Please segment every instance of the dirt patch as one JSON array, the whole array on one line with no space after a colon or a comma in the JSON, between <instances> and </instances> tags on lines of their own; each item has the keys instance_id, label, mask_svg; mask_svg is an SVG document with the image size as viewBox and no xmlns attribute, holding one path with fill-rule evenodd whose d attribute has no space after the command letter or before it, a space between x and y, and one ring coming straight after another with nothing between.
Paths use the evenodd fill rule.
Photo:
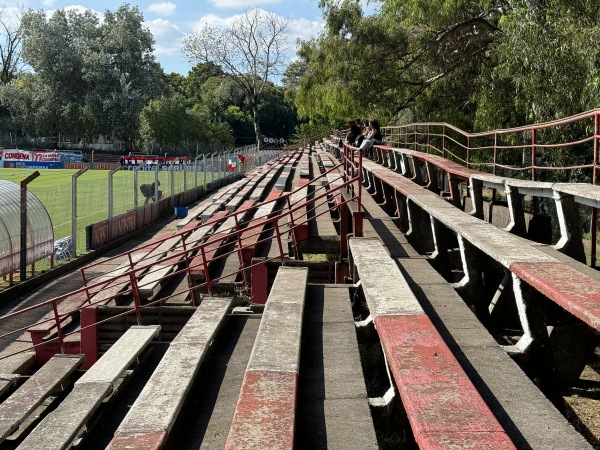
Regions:
<instances>
[{"instance_id":1,"label":"dirt patch","mask_svg":"<svg viewBox=\"0 0 600 450\"><path fill-rule=\"evenodd\" d=\"M600 347L596 349L594 361L584 369L577 384L571 387L563 389L563 397L565 404L565 414L567 418L573 425L596 449L600 449Z\"/></svg>"}]
</instances>

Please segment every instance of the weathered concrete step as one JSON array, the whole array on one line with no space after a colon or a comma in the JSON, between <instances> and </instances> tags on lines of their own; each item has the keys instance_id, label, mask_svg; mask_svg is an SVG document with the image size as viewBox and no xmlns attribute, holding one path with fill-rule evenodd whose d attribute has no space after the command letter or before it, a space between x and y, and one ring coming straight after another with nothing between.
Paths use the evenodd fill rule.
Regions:
<instances>
[{"instance_id":1,"label":"weathered concrete step","mask_svg":"<svg viewBox=\"0 0 600 450\"><path fill-rule=\"evenodd\" d=\"M378 449L377 441L368 402L359 354L348 287L337 285L309 284L307 294L299 376L296 448L325 449Z\"/></svg>"},{"instance_id":2,"label":"weathered concrete step","mask_svg":"<svg viewBox=\"0 0 600 450\"><path fill-rule=\"evenodd\" d=\"M4 440L20 426L25 420L46 398L69 386L68 378L83 362L83 355L57 355L52 358L7 399L0 406L0 443Z\"/></svg>"}]
</instances>

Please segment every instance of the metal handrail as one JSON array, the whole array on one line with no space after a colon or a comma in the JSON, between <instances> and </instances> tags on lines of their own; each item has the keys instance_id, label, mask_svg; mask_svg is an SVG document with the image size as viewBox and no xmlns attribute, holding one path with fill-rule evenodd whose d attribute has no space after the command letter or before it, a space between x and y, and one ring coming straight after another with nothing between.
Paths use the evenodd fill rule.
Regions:
<instances>
[{"instance_id":1,"label":"metal handrail","mask_svg":"<svg viewBox=\"0 0 600 450\"><path fill-rule=\"evenodd\" d=\"M209 236L201 243L194 246L186 246L186 239L196 228L219 224L220 220L209 220L192 229L178 232L116 256L89 265L80 269L84 284L82 288L32 306L27 307L0 317L0 323L5 323L18 316L42 309L52 308L52 316L0 335L0 339L26 331L36 325L53 323L57 333L56 337L45 340L44 344L57 341L64 352L64 340L68 336L117 317L135 313L139 324L141 321L140 311L145 308L166 302L173 296L182 294L181 292L141 304L138 285L140 276L151 274L157 265L174 265L185 261L185 267L170 273L161 279L168 279L185 273L188 277L194 266L190 264L194 257L200 254L203 258L203 267L206 278L204 282L194 285L188 284L188 292L193 302L196 297L195 292L206 287L211 292L211 285L221 279L241 273L245 277L244 273L256 265L279 259L283 261L289 254L283 251L282 234L279 229L279 222L287 218L288 233L317 217L339 208L351 201L358 200L360 206L360 199L355 195L344 201L338 203L312 218L301 221L294 221L290 219L293 213L311 205L316 209L317 202L324 199L323 204L327 203L327 197L339 190L346 189L358 184L358 193L362 184L362 170L355 169L352 176L345 176L345 182L303 202L291 203L291 196L302 188L298 188L277 198L251 207L256 210L261 205L283 200L285 206L271 214L258 224L250 225L250 220L242 221L239 216L246 214L248 210L231 212L221 220L231 217L236 217L236 225L234 230L219 236L219 241L236 241L241 246L242 235L255 229L260 234L265 225L273 225L276 230L275 236L259 240L255 245L271 240L277 240L279 253L276 257L266 259L257 264L243 265L236 271L211 280L209 276L205 251L206 247L217 242ZM122 313L69 333L65 333L63 320L87 307L101 304L129 294L133 296L134 304L132 308ZM170 254L156 262L136 265L133 254L149 247L154 248L163 242L180 238L180 243ZM121 273L107 279L111 271L95 277L103 280L94 282L94 278L89 277L85 274L100 264L104 264L126 255L129 262L129 268ZM94 301L93 296L109 285L117 286L120 284L128 287L111 296ZM60 303L72 297L83 299L82 306L59 312ZM310 181L314 182L343 167L343 162ZM241 251L241 247L214 257L211 262ZM37 346L32 346L10 354L3 355L0 359L31 350Z\"/></svg>"},{"instance_id":2,"label":"metal handrail","mask_svg":"<svg viewBox=\"0 0 600 450\"><path fill-rule=\"evenodd\" d=\"M598 184L598 179L600 139L600 108L558 120L518 127L474 133L469 133L446 122L429 122L413 123L397 126L382 127L382 131L390 144L416 149L421 148L428 152L436 152L445 157L449 155L468 166L473 163L473 154L486 150L494 152L490 161L480 161L475 164L491 166L493 173L496 173L496 168L504 168L508 167L514 170L531 170L531 179L536 180L536 172L543 170L559 170L588 168L592 169L592 184ZM592 142L593 150L590 163L559 167L538 165L536 161L540 151L550 149L580 145ZM544 130L555 129L562 126L588 121L593 118L593 123L585 124L590 131L586 136L570 141L547 143L541 141L539 132ZM502 164L498 161L498 151L530 149L531 153L531 163L525 167ZM517 144L504 144L498 141L500 137L513 137ZM452 146L464 154L452 151ZM442 141L437 146L436 141Z\"/></svg>"},{"instance_id":3,"label":"metal handrail","mask_svg":"<svg viewBox=\"0 0 600 450\"><path fill-rule=\"evenodd\" d=\"M591 183L597 185L600 181L600 108L561 119L525 126L474 133L466 132L450 124L443 122L432 122L414 123L398 126L382 127L382 132L386 137L389 144L437 153L444 157L453 159L469 167L473 166L491 168L491 172L496 176L498 170L521 172L530 172L530 179L536 181L540 171L591 170ZM540 165L538 157L545 150L585 145L592 145L586 161L562 167ZM570 141L566 140L549 143L541 142L540 132L574 124L581 124L586 131L586 135ZM592 207L590 229L592 240L592 266L595 266L598 209ZM500 161L500 153L510 152L522 151L522 164L518 166ZM499 138L511 138L517 144L503 144ZM526 163L524 153L527 149L530 153L530 161ZM486 160L485 151L493 153ZM474 155L479 155L479 161L474 161ZM534 209L537 209L537 202L533 201Z\"/></svg>"}]
</instances>

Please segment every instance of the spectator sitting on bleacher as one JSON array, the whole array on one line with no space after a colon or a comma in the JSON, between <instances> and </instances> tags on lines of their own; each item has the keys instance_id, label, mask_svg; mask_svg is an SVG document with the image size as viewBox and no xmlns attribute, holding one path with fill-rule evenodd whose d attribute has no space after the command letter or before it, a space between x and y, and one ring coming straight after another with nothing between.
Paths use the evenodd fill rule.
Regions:
<instances>
[{"instance_id":1,"label":"spectator sitting on bleacher","mask_svg":"<svg viewBox=\"0 0 600 450\"><path fill-rule=\"evenodd\" d=\"M380 126L379 122L375 119L369 121L368 126L368 130L369 130L365 139L360 146L360 149L365 153L370 152L374 144L380 144L383 142L383 138L382 134L380 130Z\"/></svg>"},{"instance_id":2,"label":"spectator sitting on bleacher","mask_svg":"<svg viewBox=\"0 0 600 450\"><path fill-rule=\"evenodd\" d=\"M360 145L364 137L362 134L361 130L355 121L349 121L345 124L349 126L349 130L346 136L346 143L350 145L355 146Z\"/></svg>"},{"instance_id":3,"label":"spectator sitting on bleacher","mask_svg":"<svg viewBox=\"0 0 600 450\"><path fill-rule=\"evenodd\" d=\"M158 186L160 186L160 181L157 181L157 183L143 184L140 187L140 189L145 198L144 204L149 204L150 200L155 201L157 194L159 199L162 197L162 191L158 190Z\"/></svg>"}]
</instances>

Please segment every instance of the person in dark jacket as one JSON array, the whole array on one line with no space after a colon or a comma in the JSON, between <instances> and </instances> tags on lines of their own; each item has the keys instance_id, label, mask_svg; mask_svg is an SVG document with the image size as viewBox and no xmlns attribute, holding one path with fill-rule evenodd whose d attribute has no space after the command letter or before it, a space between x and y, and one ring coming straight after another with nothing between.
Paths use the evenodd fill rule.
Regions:
<instances>
[{"instance_id":1,"label":"person in dark jacket","mask_svg":"<svg viewBox=\"0 0 600 450\"><path fill-rule=\"evenodd\" d=\"M349 130L346 136L346 143L350 145L355 146L360 145L360 144L364 138L361 131L360 127L356 123L355 121L350 121L345 124L349 125Z\"/></svg>"},{"instance_id":2,"label":"person in dark jacket","mask_svg":"<svg viewBox=\"0 0 600 450\"><path fill-rule=\"evenodd\" d=\"M151 200L154 202L157 196L160 198L162 197L162 191L158 190L158 186L160 186L160 181L157 181L157 183L141 184L140 189L142 194L145 198L144 204L148 204Z\"/></svg>"}]
</instances>

